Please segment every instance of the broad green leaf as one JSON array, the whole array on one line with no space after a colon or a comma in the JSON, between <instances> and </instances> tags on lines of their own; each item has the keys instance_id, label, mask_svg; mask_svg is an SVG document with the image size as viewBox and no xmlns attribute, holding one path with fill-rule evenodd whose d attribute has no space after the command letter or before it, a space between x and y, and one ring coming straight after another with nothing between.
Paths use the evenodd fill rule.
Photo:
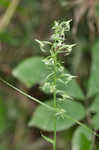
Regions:
<instances>
[{"instance_id":1,"label":"broad green leaf","mask_svg":"<svg viewBox=\"0 0 99 150\"><path fill-rule=\"evenodd\" d=\"M99 129L99 113L98 113L92 118L91 123L94 129Z\"/></svg>"},{"instance_id":2,"label":"broad green leaf","mask_svg":"<svg viewBox=\"0 0 99 150\"><path fill-rule=\"evenodd\" d=\"M37 83L43 83L48 74L49 71L48 70L45 64L42 62L43 58L39 56L37 57L32 57L27 59L19 64L13 71L13 75L25 84L26 86L30 87ZM66 94L71 94L69 95L75 97L79 98L83 98L83 94L80 88L75 79L71 81L70 82L67 86L66 86L62 84L59 84L59 87L62 91L62 89L68 93ZM47 92L47 93L49 92L45 91L43 92ZM67 71L66 71L67 73L69 72Z\"/></svg>"},{"instance_id":3,"label":"broad green leaf","mask_svg":"<svg viewBox=\"0 0 99 150\"><path fill-rule=\"evenodd\" d=\"M75 132L73 136L72 143L72 150L91 150L92 143L91 138L92 138L92 134L87 130L86 130L82 127L78 127Z\"/></svg>"},{"instance_id":4,"label":"broad green leaf","mask_svg":"<svg viewBox=\"0 0 99 150\"><path fill-rule=\"evenodd\" d=\"M50 138L42 134L40 135L48 142L52 144L54 143L53 139Z\"/></svg>"},{"instance_id":5,"label":"broad green leaf","mask_svg":"<svg viewBox=\"0 0 99 150\"><path fill-rule=\"evenodd\" d=\"M74 79L73 79L67 84L62 83L58 81L57 82L57 86L58 90L62 90L62 91L66 92L66 94L72 97L83 99L84 99L84 96L82 91L77 83L78 82ZM42 89L45 93L50 93L50 89L49 86L45 86L47 87ZM65 73L69 74L69 73L65 68Z\"/></svg>"},{"instance_id":6,"label":"broad green leaf","mask_svg":"<svg viewBox=\"0 0 99 150\"><path fill-rule=\"evenodd\" d=\"M72 97L79 98L83 99L84 97L83 93L78 84L77 85L77 81L74 79L72 79L67 85L61 84L59 82L59 86L58 86L60 91L61 90L62 90L66 92L66 94L67 94Z\"/></svg>"},{"instance_id":7,"label":"broad green leaf","mask_svg":"<svg viewBox=\"0 0 99 150\"><path fill-rule=\"evenodd\" d=\"M99 41L97 41L97 42L92 49L92 65L90 75L88 86L88 96L92 96L94 94L99 93Z\"/></svg>"},{"instance_id":8,"label":"broad green leaf","mask_svg":"<svg viewBox=\"0 0 99 150\"><path fill-rule=\"evenodd\" d=\"M64 119L60 117L58 117L57 122L57 131L59 131L70 128L72 126L75 124L75 121L68 119L65 117L65 113L71 117L76 120L80 120L84 118L85 116L85 110L83 106L79 103L72 101L68 101L60 103L60 107L66 111L64 114ZM53 131L54 126L53 121L54 123L54 115L56 114L47 108L43 106L39 105L36 110L32 117L31 121L29 122L29 126L33 126L47 131ZM45 102L49 105L53 106L53 102L51 101L47 101L49 102Z\"/></svg>"},{"instance_id":9,"label":"broad green leaf","mask_svg":"<svg viewBox=\"0 0 99 150\"><path fill-rule=\"evenodd\" d=\"M13 71L13 75L28 86L29 87L30 87L36 84L37 83L42 83L46 77L48 73L48 71L46 67L42 61L43 58L41 57L33 57L29 58L19 64Z\"/></svg>"},{"instance_id":10,"label":"broad green leaf","mask_svg":"<svg viewBox=\"0 0 99 150\"><path fill-rule=\"evenodd\" d=\"M5 130L7 128L6 124L7 126L6 122L7 124L6 119L6 112L4 104L1 97L0 98L0 134L2 134Z\"/></svg>"}]
</instances>

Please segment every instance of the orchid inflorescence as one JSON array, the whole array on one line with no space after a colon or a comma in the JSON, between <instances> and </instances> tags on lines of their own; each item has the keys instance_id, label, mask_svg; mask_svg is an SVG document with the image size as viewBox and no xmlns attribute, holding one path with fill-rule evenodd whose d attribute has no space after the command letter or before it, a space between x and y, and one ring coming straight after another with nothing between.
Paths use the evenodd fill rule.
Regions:
<instances>
[{"instance_id":1,"label":"orchid inflorescence","mask_svg":"<svg viewBox=\"0 0 99 150\"><path fill-rule=\"evenodd\" d=\"M67 93L62 90L58 89L59 82L60 83L65 85L63 86L67 86L67 84L76 76L69 75L71 74L66 73L63 65L63 61L61 64L58 58L60 57L58 57L60 53L64 53L65 55L69 55L71 53L72 49L75 45L76 44L72 44L70 45L66 44L66 31L67 33L70 29L70 24L71 20L68 21L64 21L60 23L57 21L54 22L54 26L52 27L53 33L51 36L49 41L44 41L36 40L36 42L38 42L40 46L41 51L45 53L46 51L46 53L50 52L50 55L45 58L42 60L48 67L50 71L50 72L46 78L44 83L42 87L43 90L49 90L50 93L57 93L55 94L61 97L57 98L57 101L61 101L61 102L66 100L67 99L72 99ZM63 116L63 114L65 111L64 109L64 111L60 109L61 111L56 114L56 116L61 115L59 116Z\"/></svg>"}]
</instances>

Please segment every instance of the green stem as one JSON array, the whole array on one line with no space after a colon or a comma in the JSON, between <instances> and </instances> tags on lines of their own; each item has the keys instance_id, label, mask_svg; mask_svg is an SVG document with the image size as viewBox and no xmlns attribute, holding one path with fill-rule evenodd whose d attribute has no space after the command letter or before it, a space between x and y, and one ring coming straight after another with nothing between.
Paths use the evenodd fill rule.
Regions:
<instances>
[{"instance_id":1,"label":"green stem","mask_svg":"<svg viewBox=\"0 0 99 150\"><path fill-rule=\"evenodd\" d=\"M54 67L55 73L54 84L55 88L53 96L54 100L53 98L54 105L54 109L56 109L57 105L56 104L56 56L55 59L55 69ZM56 119L57 119L55 114L54 119L54 137L53 150L56 150Z\"/></svg>"},{"instance_id":2,"label":"green stem","mask_svg":"<svg viewBox=\"0 0 99 150\"><path fill-rule=\"evenodd\" d=\"M17 88L3 79L0 77L0 81L1 81L16 91L27 97L32 100L36 102L49 109L55 112L57 111L52 107L51 106L46 104L35 98L30 95L29 95L21 90Z\"/></svg>"},{"instance_id":3,"label":"green stem","mask_svg":"<svg viewBox=\"0 0 99 150\"><path fill-rule=\"evenodd\" d=\"M56 114L54 117L54 139L53 150L56 150ZM54 107L56 110L56 91L54 91ZM56 80L55 78L55 82L56 84Z\"/></svg>"}]
</instances>

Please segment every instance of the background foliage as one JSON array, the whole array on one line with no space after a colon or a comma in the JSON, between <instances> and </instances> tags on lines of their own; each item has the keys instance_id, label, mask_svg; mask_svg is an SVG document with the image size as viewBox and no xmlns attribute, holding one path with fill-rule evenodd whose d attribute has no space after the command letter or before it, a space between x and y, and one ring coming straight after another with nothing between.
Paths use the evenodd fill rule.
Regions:
<instances>
[{"instance_id":1,"label":"background foliage","mask_svg":"<svg viewBox=\"0 0 99 150\"><path fill-rule=\"evenodd\" d=\"M48 73L47 69L42 62L42 58L46 56L46 54L42 54L38 45L35 41L35 39L43 40L48 39L51 34L50 28L52 27L54 20L65 20L72 19L71 26L71 32L68 33L67 38L67 43L76 43L77 45L73 50L72 54L68 56L61 55L61 59L66 63L64 64L66 71L78 77L70 82L66 88L59 84L60 89L63 89L68 94L73 97L73 102L68 101L62 106L67 109L69 113L74 119L79 120L87 125L94 130L98 135L99 125L99 84L98 80L99 74L99 51L98 53L99 45L99 0L39 0L40 1L34 0L21 0L0 0L0 76L4 79L8 81L15 86L19 88L32 96L39 99L44 102L49 104L49 102L52 98L52 94L47 91L42 90L40 87L43 81ZM52 136L52 132L47 132L52 130L52 123L48 123L53 119L53 114L41 106L38 105L32 101L0 82L0 150L21 150L19 149L28 150L37 150L52 149L50 145L45 142L41 137L41 132L44 132L45 135ZM87 130L80 126L76 124L74 120L64 119L66 120L60 120L60 118L57 122L58 126L57 127L57 150L99 150L99 138L93 135Z\"/></svg>"}]
</instances>

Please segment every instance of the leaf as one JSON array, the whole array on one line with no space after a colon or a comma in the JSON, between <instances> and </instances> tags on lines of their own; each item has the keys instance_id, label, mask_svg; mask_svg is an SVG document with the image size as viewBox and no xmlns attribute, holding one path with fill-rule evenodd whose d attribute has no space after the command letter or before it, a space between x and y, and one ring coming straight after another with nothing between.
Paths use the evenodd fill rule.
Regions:
<instances>
[{"instance_id":1,"label":"leaf","mask_svg":"<svg viewBox=\"0 0 99 150\"><path fill-rule=\"evenodd\" d=\"M37 57L32 57L27 59L19 64L13 71L13 75L18 79L23 82L26 86L30 88L32 86L37 83L41 84L42 83L43 83L48 74L49 70L48 70L46 65L42 62L43 58L39 56L38 57L36 56ZM75 79L74 79L66 86L63 85L65 84L59 83L59 89L66 91L68 95L79 98L83 99L84 96L80 88ZM49 93L48 89L46 87L46 90L42 90L46 93ZM66 72L67 73L68 73L67 69Z\"/></svg>"},{"instance_id":2,"label":"leaf","mask_svg":"<svg viewBox=\"0 0 99 150\"><path fill-rule=\"evenodd\" d=\"M45 107L44 107L40 105L41 106L38 106L29 123L29 126L33 126L47 131L53 131L54 125L53 125L55 113ZM84 118L85 116L85 110L83 106L79 103L72 101L74 102L68 101L60 103L60 107L67 112L64 113L64 117L65 115L65 113L72 117L72 118L76 120L80 120ZM63 120L61 117L57 119L57 124L56 122L57 129L56 127L57 131L59 131L64 130L69 128L75 124L75 121L65 118ZM52 101L48 101L48 102L45 103L52 106L53 106L53 102ZM80 109L77 109L78 108Z\"/></svg>"},{"instance_id":3,"label":"leaf","mask_svg":"<svg viewBox=\"0 0 99 150\"><path fill-rule=\"evenodd\" d=\"M36 84L37 83L42 83L46 76L47 76L48 72L48 71L45 64L42 62L43 58L38 56L39 57L32 57L27 59L19 64L13 71L13 75L21 81L26 84L27 87L30 87Z\"/></svg>"},{"instance_id":4,"label":"leaf","mask_svg":"<svg viewBox=\"0 0 99 150\"><path fill-rule=\"evenodd\" d=\"M92 49L92 63L90 77L88 83L89 81L88 86L88 96L92 96L94 94L99 93L99 42L98 40Z\"/></svg>"},{"instance_id":5,"label":"leaf","mask_svg":"<svg viewBox=\"0 0 99 150\"><path fill-rule=\"evenodd\" d=\"M42 134L40 135L48 142L52 144L54 143L53 139L50 138Z\"/></svg>"},{"instance_id":6,"label":"leaf","mask_svg":"<svg viewBox=\"0 0 99 150\"><path fill-rule=\"evenodd\" d=\"M71 82L70 80L68 84L64 84L65 82L64 80L62 83L61 79L57 81L57 86L58 90L63 91L63 92L71 97L78 98L83 100L84 98L83 92L82 91L77 83L76 79L72 79ZM46 83L45 84L45 88L42 88L42 90L46 93L50 93L50 86L48 85L50 82ZM69 73L65 68L65 74L69 74Z\"/></svg>"},{"instance_id":7,"label":"leaf","mask_svg":"<svg viewBox=\"0 0 99 150\"><path fill-rule=\"evenodd\" d=\"M89 108L89 112L90 111L94 113L99 113L99 96L97 96L94 101Z\"/></svg>"},{"instance_id":8,"label":"leaf","mask_svg":"<svg viewBox=\"0 0 99 150\"><path fill-rule=\"evenodd\" d=\"M6 122L7 124L6 119L6 112L4 104L0 96L0 134L2 134L5 130L7 127L7 125Z\"/></svg>"},{"instance_id":9,"label":"leaf","mask_svg":"<svg viewBox=\"0 0 99 150\"><path fill-rule=\"evenodd\" d=\"M75 132L73 136L72 143L72 150L91 150L92 144L91 137L92 139L92 134L87 130L86 130L82 127L78 127Z\"/></svg>"},{"instance_id":10,"label":"leaf","mask_svg":"<svg viewBox=\"0 0 99 150\"><path fill-rule=\"evenodd\" d=\"M77 83L78 82L74 79L72 79L67 85L61 84L59 82L59 86L58 86L60 91L61 90L62 90L66 92L66 94L72 97L83 99L84 97L84 96L82 91ZM66 72L68 73L67 69Z\"/></svg>"},{"instance_id":11,"label":"leaf","mask_svg":"<svg viewBox=\"0 0 99 150\"><path fill-rule=\"evenodd\" d=\"M91 123L94 129L97 129L95 130L99 129L99 113L98 113L92 118Z\"/></svg>"},{"instance_id":12,"label":"leaf","mask_svg":"<svg viewBox=\"0 0 99 150\"><path fill-rule=\"evenodd\" d=\"M96 113L93 117L91 121L92 127L95 129L99 129L99 96L96 97L96 98L89 108L89 111L95 113Z\"/></svg>"}]
</instances>

